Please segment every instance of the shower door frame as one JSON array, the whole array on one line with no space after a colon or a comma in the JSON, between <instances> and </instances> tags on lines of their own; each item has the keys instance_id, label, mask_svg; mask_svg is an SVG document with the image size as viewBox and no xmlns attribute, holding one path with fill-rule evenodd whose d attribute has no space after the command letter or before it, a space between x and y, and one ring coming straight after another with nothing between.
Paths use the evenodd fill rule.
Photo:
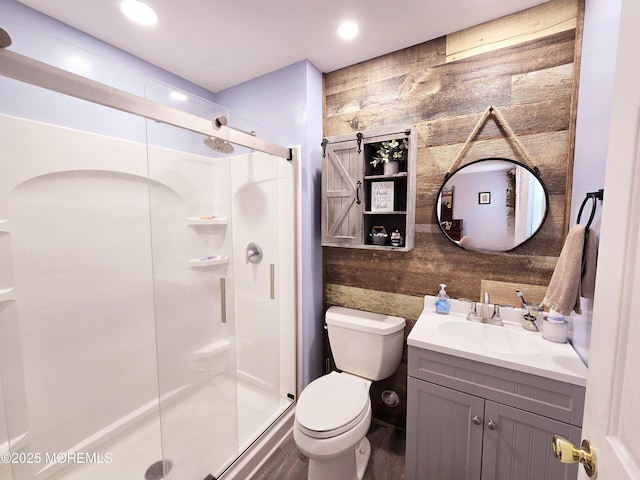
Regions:
<instances>
[{"instance_id":1,"label":"shower door frame","mask_svg":"<svg viewBox=\"0 0 640 480\"><path fill-rule=\"evenodd\" d=\"M291 161L293 160L293 150L257 137L238 129L222 125L218 127L211 121L101 83L10 51L5 48L0 48L0 74L6 77L121 111L229 142Z\"/></svg>"}]
</instances>

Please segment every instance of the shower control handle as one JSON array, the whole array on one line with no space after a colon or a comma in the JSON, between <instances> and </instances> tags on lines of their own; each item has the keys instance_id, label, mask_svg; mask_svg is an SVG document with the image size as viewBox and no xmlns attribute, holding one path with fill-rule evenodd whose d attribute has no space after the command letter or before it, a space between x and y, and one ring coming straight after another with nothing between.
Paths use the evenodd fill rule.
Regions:
<instances>
[{"instance_id":1,"label":"shower control handle","mask_svg":"<svg viewBox=\"0 0 640 480\"><path fill-rule=\"evenodd\" d=\"M261 246L254 242L252 242L247 245L246 252L246 261L247 265L250 262L254 264L260 263L263 257L263 252Z\"/></svg>"}]
</instances>

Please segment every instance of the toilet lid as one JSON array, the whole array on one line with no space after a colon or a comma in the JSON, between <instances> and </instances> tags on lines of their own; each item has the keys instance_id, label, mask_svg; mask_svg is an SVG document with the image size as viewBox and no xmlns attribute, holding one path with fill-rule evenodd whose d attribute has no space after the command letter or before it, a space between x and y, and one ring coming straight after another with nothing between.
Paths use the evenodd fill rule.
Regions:
<instances>
[{"instance_id":1,"label":"toilet lid","mask_svg":"<svg viewBox=\"0 0 640 480\"><path fill-rule=\"evenodd\" d=\"M338 435L350 429L366 415L369 398L369 387L370 383L365 380L355 376L336 372L331 373L319 378L308 385L301 394L297 403L295 416L298 423L305 433L317 438L326 438Z\"/></svg>"}]
</instances>

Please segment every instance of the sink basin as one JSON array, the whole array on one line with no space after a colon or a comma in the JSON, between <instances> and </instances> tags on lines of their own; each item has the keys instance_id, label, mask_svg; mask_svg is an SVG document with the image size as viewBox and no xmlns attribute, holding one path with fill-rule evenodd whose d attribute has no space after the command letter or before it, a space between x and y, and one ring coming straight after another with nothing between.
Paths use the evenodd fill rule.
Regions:
<instances>
[{"instance_id":1,"label":"sink basin","mask_svg":"<svg viewBox=\"0 0 640 480\"><path fill-rule=\"evenodd\" d=\"M513 355L533 355L542 353L542 348L539 341L532 339L528 333L519 331L512 327L507 327L463 321L443 323L438 326L438 331L452 343L472 348L480 348L490 352Z\"/></svg>"},{"instance_id":2,"label":"sink basin","mask_svg":"<svg viewBox=\"0 0 640 480\"><path fill-rule=\"evenodd\" d=\"M434 296L425 296L424 309L412 328L407 338L408 346L432 351L487 364L501 367L581 386L586 386L587 369L570 343L561 344L545 340L540 333L523 330L520 326L522 311L516 308L501 310L504 326L471 322L466 319L470 306L468 302L452 300L449 315L440 315L434 312Z\"/></svg>"}]
</instances>

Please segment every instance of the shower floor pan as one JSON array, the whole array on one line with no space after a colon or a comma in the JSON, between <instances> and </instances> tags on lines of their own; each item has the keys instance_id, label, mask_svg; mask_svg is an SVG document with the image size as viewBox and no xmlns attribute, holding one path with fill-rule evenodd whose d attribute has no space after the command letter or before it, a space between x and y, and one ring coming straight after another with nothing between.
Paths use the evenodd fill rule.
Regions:
<instances>
[{"instance_id":1,"label":"shower floor pan","mask_svg":"<svg viewBox=\"0 0 640 480\"><path fill-rule=\"evenodd\" d=\"M291 404L288 400L280 399L275 406L273 396L248 383L238 382L238 413L232 406L225 408L226 404L235 405L235 383L228 381L203 387L161 412L162 434L157 416L134 427L100 448L98 453L111 455L111 463L73 465L52 475L37 476L53 480L114 480L143 480L148 467L161 460L171 461L171 469L166 479L203 479L210 474L217 476L235 460ZM236 442L236 428L239 436Z\"/></svg>"}]
</instances>

